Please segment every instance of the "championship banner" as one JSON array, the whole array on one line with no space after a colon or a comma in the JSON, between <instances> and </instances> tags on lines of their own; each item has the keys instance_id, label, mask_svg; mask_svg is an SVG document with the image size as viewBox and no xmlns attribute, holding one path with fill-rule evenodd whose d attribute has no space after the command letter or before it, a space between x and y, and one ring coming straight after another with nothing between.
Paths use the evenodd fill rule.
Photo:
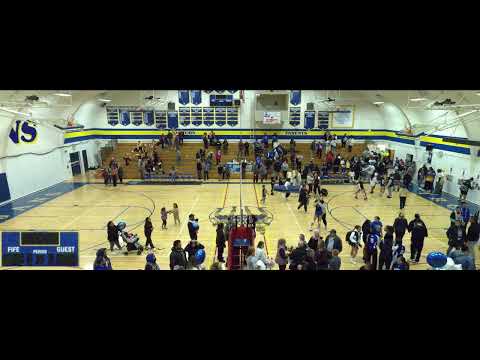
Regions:
<instances>
[{"instance_id":1,"label":"championship banner","mask_svg":"<svg viewBox=\"0 0 480 360\"><path fill-rule=\"evenodd\" d=\"M166 111L155 111L154 115L155 117L155 124L156 128L161 129L165 129L167 126L167 115Z\"/></svg>"},{"instance_id":2,"label":"championship banner","mask_svg":"<svg viewBox=\"0 0 480 360\"><path fill-rule=\"evenodd\" d=\"M201 104L202 100L201 90L192 90L190 91L191 95L191 101L194 105L198 105Z\"/></svg>"},{"instance_id":3,"label":"championship banner","mask_svg":"<svg viewBox=\"0 0 480 360\"><path fill-rule=\"evenodd\" d=\"M136 112L131 112L131 114L130 116L132 120L132 124L136 126L139 126L143 124L143 112L139 111L134 111Z\"/></svg>"},{"instance_id":4,"label":"championship banner","mask_svg":"<svg viewBox=\"0 0 480 360\"><path fill-rule=\"evenodd\" d=\"M263 124L281 124L281 112L264 112L263 119Z\"/></svg>"},{"instance_id":5,"label":"championship banner","mask_svg":"<svg viewBox=\"0 0 480 360\"><path fill-rule=\"evenodd\" d=\"M180 107L179 110L179 121L182 126L188 126L190 123L191 119L191 115L190 108L188 107Z\"/></svg>"},{"instance_id":6,"label":"championship banner","mask_svg":"<svg viewBox=\"0 0 480 360\"><path fill-rule=\"evenodd\" d=\"M329 128L329 124L330 114L328 111L319 111L318 114L318 128L321 129L327 129Z\"/></svg>"},{"instance_id":7,"label":"championship banner","mask_svg":"<svg viewBox=\"0 0 480 360\"><path fill-rule=\"evenodd\" d=\"M217 117L219 118L221 117L222 109L220 108L208 107L204 107L203 110L203 124L207 126L212 126L214 123ZM222 125L219 125L218 121L216 124L220 126L224 125L225 123L225 114L223 114L223 121Z\"/></svg>"},{"instance_id":8,"label":"championship banner","mask_svg":"<svg viewBox=\"0 0 480 360\"><path fill-rule=\"evenodd\" d=\"M145 111L144 114L144 124L148 126L152 126L154 123L154 115L153 111Z\"/></svg>"},{"instance_id":9,"label":"championship banner","mask_svg":"<svg viewBox=\"0 0 480 360\"><path fill-rule=\"evenodd\" d=\"M227 124L230 126L237 126L239 122L239 115L238 108L234 107L230 108L226 108L227 112ZM219 124L218 120L217 123L218 124Z\"/></svg>"},{"instance_id":10,"label":"championship banner","mask_svg":"<svg viewBox=\"0 0 480 360\"><path fill-rule=\"evenodd\" d=\"M299 107L290 107L289 112L289 121L290 125L295 126L295 127L300 125L301 115L301 108Z\"/></svg>"},{"instance_id":11,"label":"championship banner","mask_svg":"<svg viewBox=\"0 0 480 360\"><path fill-rule=\"evenodd\" d=\"M175 111L169 111L167 116L168 126L169 129L177 129L178 127L178 113Z\"/></svg>"},{"instance_id":12,"label":"championship banner","mask_svg":"<svg viewBox=\"0 0 480 360\"><path fill-rule=\"evenodd\" d=\"M200 126L201 125L203 121L202 108L200 107L192 107L191 110L191 121L192 125L196 126Z\"/></svg>"},{"instance_id":13,"label":"championship banner","mask_svg":"<svg viewBox=\"0 0 480 360\"><path fill-rule=\"evenodd\" d=\"M301 90L291 90L290 93L290 103L295 106L299 105L301 102Z\"/></svg>"},{"instance_id":14,"label":"championship banner","mask_svg":"<svg viewBox=\"0 0 480 360\"><path fill-rule=\"evenodd\" d=\"M304 123L305 129L310 129L314 128L315 124L315 111L305 111L304 114Z\"/></svg>"},{"instance_id":15,"label":"championship banner","mask_svg":"<svg viewBox=\"0 0 480 360\"><path fill-rule=\"evenodd\" d=\"M128 110L121 110L120 115L120 121L121 125L126 126L130 125L130 114Z\"/></svg>"},{"instance_id":16,"label":"championship banner","mask_svg":"<svg viewBox=\"0 0 480 360\"><path fill-rule=\"evenodd\" d=\"M179 90L178 93L178 99L179 103L183 105L187 105L190 101L190 97L189 90Z\"/></svg>"},{"instance_id":17,"label":"championship banner","mask_svg":"<svg viewBox=\"0 0 480 360\"><path fill-rule=\"evenodd\" d=\"M118 109L116 108L108 108L106 109L107 113L107 121L109 125L114 126L118 125L120 118L120 114Z\"/></svg>"}]
</instances>

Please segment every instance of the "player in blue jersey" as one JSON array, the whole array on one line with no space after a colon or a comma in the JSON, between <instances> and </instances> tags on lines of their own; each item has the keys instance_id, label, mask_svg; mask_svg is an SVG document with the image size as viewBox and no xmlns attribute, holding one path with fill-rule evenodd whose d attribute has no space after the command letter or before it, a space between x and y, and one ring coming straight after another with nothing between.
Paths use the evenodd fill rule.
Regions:
<instances>
[{"instance_id":1,"label":"player in blue jersey","mask_svg":"<svg viewBox=\"0 0 480 360\"><path fill-rule=\"evenodd\" d=\"M373 221L371 223L371 228L370 232L379 235L381 238L383 235L383 225L378 216L375 216Z\"/></svg>"},{"instance_id":2,"label":"player in blue jersey","mask_svg":"<svg viewBox=\"0 0 480 360\"><path fill-rule=\"evenodd\" d=\"M375 233L372 233L367 236L367 241L365 245L365 263L371 265L373 271L377 269L378 255L377 247L379 243L380 239L379 235Z\"/></svg>"}]
</instances>

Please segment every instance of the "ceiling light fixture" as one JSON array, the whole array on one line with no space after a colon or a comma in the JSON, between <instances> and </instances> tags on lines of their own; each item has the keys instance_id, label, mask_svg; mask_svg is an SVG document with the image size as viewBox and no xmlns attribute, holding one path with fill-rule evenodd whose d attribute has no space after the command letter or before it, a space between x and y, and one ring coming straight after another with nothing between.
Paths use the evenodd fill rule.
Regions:
<instances>
[{"instance_id":1,"label":"ceiling light fixture","mask_svg":"<svg viewBox=\"0 0 480 360\"><path fill-rule=\"evenodd\" d=\"M413 102L418 102L428 100L425 98L410 98L412 99L408 99Z\"/></svg>"},{"instance_id":2,"label":"ceiling light fixture","mask_svg":"<svg viewBox=\"0 0 480 360\"><path fill-rule=\"evenodd\" d=\"M380 105L385 103L382 101L377 101L372 103L375 105Z\"/></svg>"},{"instance_id":3,"label":"ceiling light fixture","mask_svg":"<svg viewBox=\"0 0 480 360\"><path fill-rule=\"evenodd\" d=\"M68 93L64 93L60 92L59 93L55 93L52 95L63 97L71 97L72 95Z\"/></svg>"},{"instance_id":4,"label":"ceiling light fixture","mask_svg":"<svg viewBox=\"0 0 480 360\"><path fill-rule=\"evenodd\" d=\"M98 99L97 100L97 101L104 102L110 102L113 100L109 99L105 99L102 98Z\"/></svg>"}]
</instances>

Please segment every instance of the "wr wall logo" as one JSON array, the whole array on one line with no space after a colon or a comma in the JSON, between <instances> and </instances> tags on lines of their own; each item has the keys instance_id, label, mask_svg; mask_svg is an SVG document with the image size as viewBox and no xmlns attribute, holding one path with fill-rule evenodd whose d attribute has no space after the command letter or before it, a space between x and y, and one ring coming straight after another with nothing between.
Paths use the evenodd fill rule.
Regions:
<instances>
[{"instance_id":1,"label":"wr wall logo","mask_svg":"<svg viewBox=\"0 0 480 360\"><path fill-rule=\"evenodd\" d=\"M11 130L9 136L13 143L18 144L21 142L26 143L33 143L37 138L38 134L34 124L29 122L30 121L25 121L17 120Z\"/></svg>"}]
</instances>

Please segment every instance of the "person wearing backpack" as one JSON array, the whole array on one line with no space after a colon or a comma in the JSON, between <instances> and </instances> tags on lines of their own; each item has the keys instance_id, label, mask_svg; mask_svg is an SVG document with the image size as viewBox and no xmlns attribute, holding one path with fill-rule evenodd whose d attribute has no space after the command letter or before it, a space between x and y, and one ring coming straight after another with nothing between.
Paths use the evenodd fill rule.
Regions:
<instances>
[{"instance_id":1,"label":"person wearing backpack","mask_svg":"<svg viewBox=\"0 0 480 360\"><path fill-rule=\"evenodd\" d=\"M414 219L409 223L408 230L411 234L411 249L410 262L415 264L419 262L424 243L424 238L428 237L428 233L427 228L425 224L421 219L419 214L415 214Z\"/></svg>"},{"instance_id":2,"label":"person wearing backpack","mask_svg":"<svg viewBox=\"0 0 480 360\"><path fill-rule=\"evenodd\" d=\"M381 241L379 245L380 249L379 262L378 270L383 270L383 266L385 265L385 269L388 270L390 269L393 258L393 236L394 230L392 226L386 226L386 231L385 235Z\"/></svg>"},{"instance_id":3,"label":"person wearing backpack","mask_svg":"<svg viewBox=\"0 0 480 360\"><path fill-rule=\"evenodd\" d=\"M357 255L359 247L361 247L360 241L362 238L362 233L360 225L356 225L353 230L347 232L345 241L351 246L351 261L354 265L356 263L355 259Z\"/></svg>"}]
</instances>

